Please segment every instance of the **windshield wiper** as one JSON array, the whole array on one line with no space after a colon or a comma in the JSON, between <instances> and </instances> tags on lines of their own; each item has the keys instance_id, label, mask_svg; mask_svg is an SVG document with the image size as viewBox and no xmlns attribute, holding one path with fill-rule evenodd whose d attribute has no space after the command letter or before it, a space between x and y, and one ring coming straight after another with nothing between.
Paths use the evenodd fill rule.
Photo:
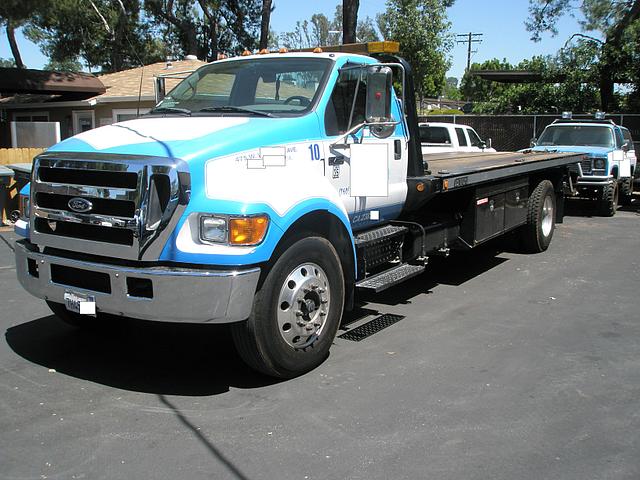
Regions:
<instances>
[{"instance_id":1,"label":"windshield wiper","mask_svg":"<svg viewBox=\"0 0 640 480\"><path fill-rule=\"evenodd\" d=\"M149 111L151 112L148 113L175 113L187 115L191 115L192 112L190 110L183 108L174 107L160 106L162 107L157 107Z\"/></svg>"},{"instance_id":2,"label":"windshield wiper","mask_svg":"<svg viewBox=\"0 0 640 480\"><path fill-rule=\"evenodd\" d=\"M206 107L197 111L200 112L229 112L248 113L268 117L274 117L271 113L263 111L255 110L237 106L227 105L226 106Z\"/></svg>"}]
</instances>

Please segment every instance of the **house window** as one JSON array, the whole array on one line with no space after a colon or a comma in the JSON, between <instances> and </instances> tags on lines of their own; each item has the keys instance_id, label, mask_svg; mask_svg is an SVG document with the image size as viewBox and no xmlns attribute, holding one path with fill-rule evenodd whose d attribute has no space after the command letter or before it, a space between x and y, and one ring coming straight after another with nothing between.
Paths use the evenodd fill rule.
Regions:
<instances>
[{"instance_id":1,"label":"house window","mask_svg":"<svg viewBox=\"0 0 640 480\"><path fill-rule=\"evenodd\" d=\"M14 114L14 122L49 122L49 112L22 112L18 114Z\"/></svg>"},{"instance_id":2,"label":"house window","mask_svg":"<svg viewBox=\"0 0 640 480\"><path fill-rule=\"evenodd\" d=\"M140 116L149 112L151 110L148 108L140 108L138 116L138 109L133 108L131 109L113 109L112 111L113 119L113 123L116 123L134 119Z\"/></svg>"},{"instance_id":3,"label":"house window","mask_svg":"<svg viewBox=\"0 0 640 480\"><path fill-rule=\"evenodd\" d=\"M72 111L73 121L73 131L74 135L93 129L95 125L94 111L90 110L86 110L82 111Z\"/></svg>"}]
</instances>

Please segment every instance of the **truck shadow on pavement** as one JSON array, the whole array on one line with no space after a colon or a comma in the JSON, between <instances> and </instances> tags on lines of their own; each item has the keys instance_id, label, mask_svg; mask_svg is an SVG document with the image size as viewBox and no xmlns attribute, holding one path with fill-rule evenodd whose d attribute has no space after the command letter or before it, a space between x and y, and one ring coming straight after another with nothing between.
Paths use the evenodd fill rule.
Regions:
<instances>
[{"instance_id":1,"label":"truck shadow on pavement","mask_svg":"<svg viewBox=\"0 0 640 480\"><path fill-rule=\"evenodd\" d=\"M256 373L245 365L236 352L228 329L225 325L174 324L127 319L112 317L90 329L76 329L67 325L52 314L9 328L6 332L6 341L14 352L31 362L69 376L125 390L166 395L205 396L226 393L231 387L248 389L275 384L278 380ZM408 303L416 296L430 293L438 284L459 285L508 260L498 255L505 249L497 249L495 244L469 252L458 252L449 258L432 260L425 273L403 284L376 295L359 296L356 308L344 316L342 328L378 311L368 307L369 302L378 304L397 305Z\"/></svg>"},{"instance_id":2,"label":"truck shadow on pavement","mask_svg":"<svg viewBox=\"0 0 640 480\"><path fill-rule=\"evenodd\" d=\"M55 316L51 315L9 328L6 333L6 342L17 354L34 363L70 376L130 391L160 394L192 396L202 396L226 393L230 387L248 389L278 383L278 380L257 373L245 366L235 350L228 328L222 325L172 324L113 318L113 323L89 329L76 329L65 324Z\"/></svg>"}]
</instances>

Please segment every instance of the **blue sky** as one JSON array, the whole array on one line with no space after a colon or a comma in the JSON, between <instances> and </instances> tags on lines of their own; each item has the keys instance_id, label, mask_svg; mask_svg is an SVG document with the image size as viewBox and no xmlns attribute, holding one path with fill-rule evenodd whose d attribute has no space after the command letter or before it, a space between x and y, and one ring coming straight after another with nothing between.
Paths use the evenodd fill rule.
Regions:
<instances>
[{"instance_id":1,"label":"blue sky","mask_svg":"<svg viewBox=\"0 0 640 480\"><path fill-rule=\"evenodd\" d=\"M524 22L528 15L528 0L458 0L448 11L448 17L452 24L451 33L483 33L482 43L473 45L477 52L472 57L472 61L480 62L493 58L505 58L512 63L516 63L525 58L535 55L555 53L573 33L580 30L577 20L568 16L559 23L559 35L553 39L550 35L545 35L541 42L535 43L529 39L530 35L525 29ZM292 30L297 20L309 19L313 13L324 13L331 19L339 0L314 0L310 1L290 0L274 0L276 8L272 16L272 28L278 32ZM18 42L24 60L29 68L42 68L47 59L40 53L38 48L19 35ZM452 66L448 75L461 78L466 64L466 45L456 45L451 52ZM373 18L385 9L385 0L361 0L359 15L362 18L369 16ZM4 30L0 34L0 58L12 58Z\"/></svg>"}]
</instances>

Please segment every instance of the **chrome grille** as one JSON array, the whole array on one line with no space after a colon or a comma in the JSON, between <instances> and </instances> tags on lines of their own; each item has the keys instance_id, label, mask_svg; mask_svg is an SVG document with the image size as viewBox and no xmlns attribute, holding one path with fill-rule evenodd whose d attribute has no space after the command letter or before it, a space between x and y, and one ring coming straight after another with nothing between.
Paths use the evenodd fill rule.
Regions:
<instances>
[{"instance_id":1,"label":"chrome grille","mask_svg":"<svg viewBox=\"0 0 640 480\"><path fill-rule=\"evenodd\" d=\"M582 173L585 174L590 174L592 170L592 159L590 158L586 158L582 160L581 159L580 164L582 169Z\"/></svg>"},{"instance_id":2,"label":"chrome grille","mask_svg":"<svg viewBox=\"0 0 640 480\"><path fill-rule=\"evenodd\" d=\"M45 153L35 159L31 187L31 239L36 245L118 258L140 260L155 260L188 202L190 190L190 179L186 163L182 160L140 156L66 153ZM77 203L87 206L88 211L79 211Z\"/></svg>"}]
</instances>

